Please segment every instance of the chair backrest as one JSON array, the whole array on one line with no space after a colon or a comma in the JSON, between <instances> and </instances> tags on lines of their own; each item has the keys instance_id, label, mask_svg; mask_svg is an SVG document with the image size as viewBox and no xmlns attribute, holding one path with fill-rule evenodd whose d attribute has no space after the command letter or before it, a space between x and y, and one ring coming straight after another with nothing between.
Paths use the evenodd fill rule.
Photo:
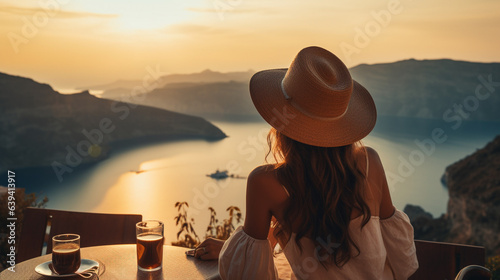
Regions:
<instances>
[{"instance_id":1,"label":"chair backrest","mask_svg":"<svg viewBox=\"0 0 500 280\"><path fill-rule=\"evenodd\" d=\"M446 279L449 280L454 279L461 269L470 265L477 265L484 266L485 262L485 251L484 247L438 242L415 240L418 262L419 260L419 269L408 279L413 280L424 280L431 279L442 280Z\"/></svg>"},{"instance_id":2,"label":"chair backrest","mask_svg":"<svg viewBox=\"0 0 500 280\"><path fill-rule=\"evenodd\" d=\"M22 228L19 240L19 245L16 259L18 262L41 255L44 244L47 246L47 253L52 253L52 237L59 234L66 233L75 233L81 235L81 247L115 244L131 244L136 242L135 224L142 220L142 215L130 214L109 214L82 212L74 212L48 209L32 208L25 208Z\"/></svg>"}]
</instances>

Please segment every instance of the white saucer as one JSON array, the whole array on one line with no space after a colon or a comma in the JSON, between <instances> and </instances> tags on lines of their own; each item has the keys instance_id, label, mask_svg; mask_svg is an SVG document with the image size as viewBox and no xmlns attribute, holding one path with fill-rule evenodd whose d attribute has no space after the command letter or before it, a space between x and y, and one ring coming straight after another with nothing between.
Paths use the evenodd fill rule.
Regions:
<instances>
[{"instance_id":1,"label":"white saucer","mask_svg":"<svg viewBox=\"0 0 500 280\"><path fill-rule=\"evenodd\" d=\"M88 259L81 259L81 264L78 270L74 273L70 274L65 274L61 275L57 274L51 269L52 265L52 261L48 261L44 263L40 264L35 268L35 272L44 276L53 277L65 277L72 276L76 275L76 273L82 273L92 268L92 267L96 267L99 268L99 263L96 261Z\"/></svg>"}]
</instances>

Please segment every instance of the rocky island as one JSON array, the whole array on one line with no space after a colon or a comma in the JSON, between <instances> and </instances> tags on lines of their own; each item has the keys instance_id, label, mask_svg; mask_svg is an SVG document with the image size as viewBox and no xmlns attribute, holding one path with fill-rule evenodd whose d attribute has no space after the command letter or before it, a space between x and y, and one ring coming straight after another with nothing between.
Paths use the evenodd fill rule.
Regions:
<instances>
[{"instance_id":1,"label":"rocky island","mask_svg":"<svg viewBox=\"0 0 500 280\"><path fill-rule=\"evenodd\" d=\"M183 138L198 138L210 140L216 140L227 137L221 130L202 118L145 106L97 98L85 91L75 94L67 95L56 92L49 85L36 82L31 79L0 73L0 171L32 167L52 167L58 176L70 171L78 165L103 160L114 146L125 144L137 144L154 141L160 141Z\"/></svg>"},{"instance_id":2,"label":"rocky island","mask_svg":"<svg viewBox=\"0 0 500 280\"><path fill-rule=\"evenodd\" d=\"M415 206L407 206L404 211L408 213L415 230L415 239L457 243L481 246L485 247L487 256L500 255L500 136L497 136L493 141L471 155L451 165L447 168L443 177L449 192L449 199L447 213L436 219L432 219L423 209Z\"/></svg>"}]
</instances>

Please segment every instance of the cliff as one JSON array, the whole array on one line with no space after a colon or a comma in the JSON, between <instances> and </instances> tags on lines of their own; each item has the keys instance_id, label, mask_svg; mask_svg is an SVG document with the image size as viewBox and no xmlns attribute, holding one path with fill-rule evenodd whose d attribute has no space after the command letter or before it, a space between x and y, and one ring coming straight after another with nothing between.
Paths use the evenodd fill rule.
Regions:
<instances>
[{"instance_id":1,"label":"cliff","mask_svg":"<svg viewBox=\"0 0 500 280\"><path fill-rule=\"evenodd\" d=\"M40 84L30 79L0 73L0 170L33 167L52 166L57 165L61 168L65 166L73 167L82 163L90 163L103 159L114 146L120 143L142 143L146 141L153 141L183 138L200 138L210 140L222 139L227 136L219 129L200 117L186 115L155 108L97 98L85 91L77 94L63 95L55 91L48 84Z\"/></svg>"},{"instance_id":2,"label":"cliff","mask_svg":"<svg viewBox=\"0 0 500 280\"><path fill-rule=\"evenodd\" d=\"M447 213L438 219L420 216L412 221L415 231L415 238L429 240L475 245L484 246L488 256L500 255L500 144L500 136L497 136L493 141L471 155L453 164L446 169L443 180L448 188L449 192L449 199Z\"/></svg>"},{"instance_id":3,"label":"cliff","mask_svg":"<svg viewBox=\"0 0 500 280\"><path fill-rule=\"evenodd\" d=\"M499 135L494 140L485 147L477 151L473 154L447 168L445 174L445 179L450 195L447 212L451 227L447 241L460 243L475 244L486 247L486 250L494 255L500 255L500 139Z\"/></svg>"}]
</instances>

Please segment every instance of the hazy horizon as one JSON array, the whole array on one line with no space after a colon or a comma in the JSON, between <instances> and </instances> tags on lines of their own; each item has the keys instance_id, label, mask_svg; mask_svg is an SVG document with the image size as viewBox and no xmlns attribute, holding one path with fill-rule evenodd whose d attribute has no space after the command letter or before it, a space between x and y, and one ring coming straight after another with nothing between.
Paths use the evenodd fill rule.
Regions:
<instances>
[{"instance_id":1,"label":"hazy horizon","mask_svg":"<svg viewBox=\"0 0 500 280\"><path fill-rule=\"evenodd\" d=\"M94 83L82 85L65 86L59 87L49 82L38 80L32 77L21 74L4 72L0 68L0 73L2 73L15 76L19 76L32 79L38 83L47 84L53 88L56 91L63 94L74 94L82 92L87 90L91 92L91 94L99 96L104 90L98 90L92 89L92 87L112 84L121 82L126 81L133 81L135 80L140 82L140 77L131 77L128 79L119 77L114 80L104 81L100 83ZM224 74L239 72L257 72L261 70L250 69L244 70L243 69L232 71L220 71L216 69L205 68L201 70L192 72L180 73L176 72L168 73L161 73L164 75L187 75L201 73L206 71L217 72ZM500 61L485 62L477 61L457 60L459 59L443 58L427 59L415 59L420 61L427 60L450 60L466 62L477 63L500 63ZM348 68L353 68L362 65L388 64L408 60L415 58L406 59L388 62L366 63L360 63Z\"/></svg>"},{"instance_id":2,"label":"hazy horizon","mask_svg":"<svg viewBox=\"0 0 500 280\"><path fill-rule=\"evenodd\" d=\"M140 79L145 76L147 67L158 67L164 74L179 73L195 73L208 69L221 72L228 72L287 67L298 51L306 46L317 45L334 52L350 67L362 64L386 63L408 59L448 59L478 62L500 62L500 38L495 35L500 24L500 2L487 0L473 2L461 0L450 3L438 3L429 0L413 1L408 0L364 1L295 1L191 0L170 2L153 0L139 2L110 0L105 2L94 0L81 1L75 0L27 0L20 3L13 0L0 0L0 28L3 38L0 42L2 64L0 72L27 77L52 85L55 89L80 87L111 82L122 79Z\"/></svg>"}]
</instances>

